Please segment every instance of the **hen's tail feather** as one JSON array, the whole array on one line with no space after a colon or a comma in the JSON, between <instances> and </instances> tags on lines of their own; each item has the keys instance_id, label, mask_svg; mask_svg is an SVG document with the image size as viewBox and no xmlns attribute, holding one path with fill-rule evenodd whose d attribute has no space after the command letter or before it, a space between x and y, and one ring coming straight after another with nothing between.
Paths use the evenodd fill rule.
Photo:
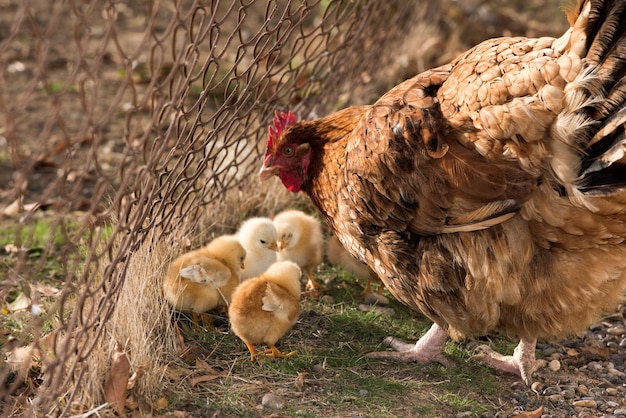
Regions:
<instances>
[{"instance_id":1,"label":"hen's tail feather","mask_svg":"<svg viewBox=\"0 0 626 418\"><path fill-rule=\"evenodd\" d=\"M587 126L582 138L587 138L587 144L582 144L585 152L582 158L579 176L579 190L587 194L599 194L610 193L626 185L626 34L626 0L591 0L585 31L587 46L584 64L593 69L592 74L598 90L604 93L602 100L595 101L583 110L589 118L598 122ZM587 1L581 1L578 13L584 13Z\"/></svg>"},{"instance_id":2,"label":"hen's tail feather","mask_svg":"<svg viewBox=\"0 0 626 418\"><path fill-rule=\"evenodd\" d=\"M624 78L626 71L626 2L620 0L592 2L589 14L589 23L587 35L588 49L586 56L587 65L597 66L597 76L606 94L606 99L596 106L597 115L591 115L599 118L608 116L617 108L623 106L626 95L626 85Z\"/></svg>"}]
</instances>

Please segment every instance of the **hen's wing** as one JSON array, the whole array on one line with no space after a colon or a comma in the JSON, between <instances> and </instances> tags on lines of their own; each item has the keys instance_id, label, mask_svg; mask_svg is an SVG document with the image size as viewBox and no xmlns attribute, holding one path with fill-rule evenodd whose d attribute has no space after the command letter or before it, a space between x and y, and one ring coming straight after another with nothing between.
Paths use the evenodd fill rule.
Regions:
<instances>
[{"instance_id":1,"label":"hen's wing","mask_svg":"<svg viewBox=\"0 0 626 418\"><path fill-rule=\"evenodd\" d=\"M348 221L357 223L364 235L379 234L383 229L425 235L469 231L487 228L507 220L519 210L521 202L526 201L537 187L537 177L523 170L516 161L490 159L463 145L440 112L438 100L432 95L446 78L448 67L423 74L399 85L379 100L357 128L347 151L346 170L347 192L344 197L351 200L352 213L344 213Z\"/></svg>"}]
</instances>

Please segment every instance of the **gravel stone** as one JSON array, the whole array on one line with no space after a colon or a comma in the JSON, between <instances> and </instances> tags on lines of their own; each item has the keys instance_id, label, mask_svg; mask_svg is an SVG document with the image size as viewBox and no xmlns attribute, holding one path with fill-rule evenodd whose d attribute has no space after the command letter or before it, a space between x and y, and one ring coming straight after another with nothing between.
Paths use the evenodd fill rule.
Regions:
<instances>
[{"instance_id":1,"label":"gravel stone","mask_svg":"<svg viewBox=\"0 0 626 418\"><path fill-rule=\"evenodd\" d=\"M597 402L594 400L585 399L581 400L573 401L573 405L576 407L580 407L596 409L597 407Z\"/></svg>"},{"instance_id":2,"label":"gravel stone","mask_svg":"<svg viewBox=\"0 0 626 418\"><path fill-rule=\"evenodd\" d=\"M267 409L276 410L282 409L284 405L284 401L283 397L277 394L273 393L266 393L262 399L262 406Z\"/></svg>"}]
</instances>

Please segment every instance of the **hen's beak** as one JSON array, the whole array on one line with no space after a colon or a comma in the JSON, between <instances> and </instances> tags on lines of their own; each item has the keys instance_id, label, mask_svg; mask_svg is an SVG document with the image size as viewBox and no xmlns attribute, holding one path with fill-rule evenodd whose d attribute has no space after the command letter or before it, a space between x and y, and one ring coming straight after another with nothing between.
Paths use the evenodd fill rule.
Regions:
<instances>
[{"instance_id":1,"label":"hen's beak","mask_svg":"<svg viewBox=\"0 0 626 418\"><path fill-rule=\"evenodd\" d=\"M269 244L267 248L270 250L274 251L278 251L278 247L276 242L274 241Z\"/></svg>"},{"instance_id":2,"label":"hen's beak","mask_svg":"<svg viewBox=\"0 0 626 418\"><path fill-rule=\"evenodd\" d=\"M271 155L268 155L264 161L263 165L259 173L259 179L261 182L266 180L271 177L279 174L279 168L276 166L272 166L272 160Z\"/></svg>"},{"instance_id":3,"label":"hen's beak","mask_svg":"<svg viewBox=\"0 0 626 418\"><path fill-rule=\"evenodd\" d=\"M273 176L278 175L279 170L278 167L267 167L264 165L261 169L259 173L259 179L261 182L266 180Z\"/></svg>"}]
</instances>

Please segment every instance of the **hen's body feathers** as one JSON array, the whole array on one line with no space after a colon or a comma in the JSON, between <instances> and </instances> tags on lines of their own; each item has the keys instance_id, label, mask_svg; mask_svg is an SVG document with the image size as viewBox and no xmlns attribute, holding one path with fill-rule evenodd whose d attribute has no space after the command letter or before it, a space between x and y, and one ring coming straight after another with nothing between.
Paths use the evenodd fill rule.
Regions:
<instances>
[{"instance_id":1,"label":"hen's body feathers","mask_svg":"<svg viewBox=\"0 0 626 418\"><path fill-rule=\"evenodd\" d=\"M262 175L277 174L289 190L307 192L346 248L374 269L394 296L411 307L421 310L455 339L498 331L522 339L524 352L536 338L560 337L579 330L622 300L626 282L626 134L626 1L585 0L569 15L573 26L560 38L500 38L483 42L449 64L419 75L396 86L373 105L349 108L321 119L293 124L270 136Z\"/></svg>"}]
</instances>

